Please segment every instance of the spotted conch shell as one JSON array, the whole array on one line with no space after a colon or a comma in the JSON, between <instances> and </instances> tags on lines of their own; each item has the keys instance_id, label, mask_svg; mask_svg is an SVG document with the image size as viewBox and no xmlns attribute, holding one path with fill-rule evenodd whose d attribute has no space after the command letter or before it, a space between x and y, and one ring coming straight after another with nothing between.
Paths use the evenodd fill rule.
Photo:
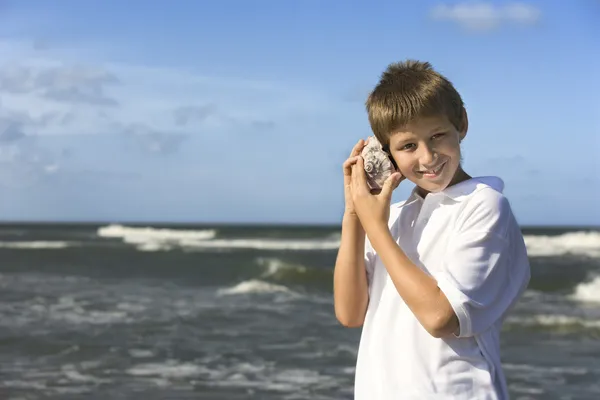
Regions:
<instances>
[{"instance_id":1,"label":"spotted conch shell","mask_svg":"<svg viewBox=\"0 0 600 400\"><path fill-rule=\"evenodd\" d=\"M373 135L367 139L366 144L362 151L361 155L364 160L364 167L367 177L367 183L371 190L381 189L386 179L396 171L387 153L383 151L381 143Z\"/></svg>"}]
</instances>

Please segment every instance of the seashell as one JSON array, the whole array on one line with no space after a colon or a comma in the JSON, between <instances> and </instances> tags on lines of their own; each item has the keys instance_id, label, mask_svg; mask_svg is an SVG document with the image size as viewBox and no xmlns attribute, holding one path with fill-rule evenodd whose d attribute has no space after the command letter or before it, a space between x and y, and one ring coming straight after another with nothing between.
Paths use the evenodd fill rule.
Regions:
<instances>
[{"instance_id":1,"label":"seashell","mask_svg":"<svg viewBox=\"0 0 600 400\"><path fill-rule=\"evenodd\" d=\"M366 144L361 153L364 160L364 167L367 177L367 183L371 190L377 189L381 189L386 179L395 172L395 168L387 153L384 151L382 146L375 136L371 136L367 139Z\"/></svg>"}]
</instances>

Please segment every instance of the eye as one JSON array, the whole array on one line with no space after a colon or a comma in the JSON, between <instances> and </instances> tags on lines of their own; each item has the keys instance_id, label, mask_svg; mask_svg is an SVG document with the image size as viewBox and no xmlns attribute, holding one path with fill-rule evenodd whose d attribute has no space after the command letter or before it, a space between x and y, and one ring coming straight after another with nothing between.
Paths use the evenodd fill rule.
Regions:
<instances>
[{"instance_id":1,"label":"eye","mask_svg":"<svg viewBox=\"0 0 600 400\"><path fill-rule=\"evenodd\" d=\"M411 143L407 144L406 144L400 148L400 150L405 151L405 150L409 150L413 149L415 145Z\"/></svg>"},{"instance_id":2,"label":"eye","mask_svg":"<svg viewBox=\"0 0 600 400\"><path fill-rule=\"evenodd\" d=\"M438 133L434 135L433 134L432 139L436 140L439 139L440 139L446 135L446 133Z\"/></svg>"}]
</instances>

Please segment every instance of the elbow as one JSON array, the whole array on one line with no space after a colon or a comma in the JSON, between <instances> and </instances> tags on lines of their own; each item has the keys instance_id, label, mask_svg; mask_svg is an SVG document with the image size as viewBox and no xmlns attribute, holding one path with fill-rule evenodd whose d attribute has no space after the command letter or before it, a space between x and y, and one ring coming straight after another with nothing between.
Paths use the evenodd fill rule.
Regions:
<instances>
[{"instance_id":1,"label":"elbow","mask_svg":"<svg viewBox=\"0 0 600 400\"><path fill-rule=\"evenodd\" d=\"M449 313L438 314L431 317L424 326L426 330L432 337L437 338L442 338L446 337L451 336L458 333L459 329L459 324L457 316L452 312L447 312Z\"/></svg>"},{"instance_id":2,"label":"elbow","mask_svg":"<svg viewBox=\"0 0 600 400\"><path fill-rule=\"evenodd\" d=\"M336 318L341 325L347 328L361 328L364 322L364 315L362 318L358 316L354 316L339 312L336 311Z\"/></svg>"},{"instance_id":3,"label":"elbow","mask_svg":"<svg viewBox=\"0 0 600 400\"><path fill-rule=\"evenodd\" d=\"M361 298L355 298L348 302L347 299L341 298L334 298L334 310L337 321L343 326L349 328L359 328L363 326L367 309L368 299L366 296Z\"/></svg>"},{"instance_id":4,"label":"elbow","mask_svg":"<svg viewBox=\"0 0 600 400\"><path fill-rule=\"evenodd\" d=\"M432 337L440 339L451 335L451 332L447 330L442 327L438 328L431 328L427 329L428 332Z\"/></svg>"}]
</instances>

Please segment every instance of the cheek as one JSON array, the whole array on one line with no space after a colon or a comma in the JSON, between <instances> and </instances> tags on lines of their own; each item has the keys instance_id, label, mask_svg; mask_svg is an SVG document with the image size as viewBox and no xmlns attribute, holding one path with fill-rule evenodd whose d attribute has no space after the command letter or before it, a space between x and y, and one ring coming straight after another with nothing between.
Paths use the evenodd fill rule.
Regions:
<instances>
[{"instance_id":1,"label":"cheek","mask_svg":"<svg viewBox=\"0 0 600 400\"><path fill-rule=\"evenodd\" d=\"M404 154L399 155L395 153L394 158L394 159L398 168L401 173L405 176L408 174L412 174L413 167L413 163L411 159Z\"/></svg>"}]
</instances>

